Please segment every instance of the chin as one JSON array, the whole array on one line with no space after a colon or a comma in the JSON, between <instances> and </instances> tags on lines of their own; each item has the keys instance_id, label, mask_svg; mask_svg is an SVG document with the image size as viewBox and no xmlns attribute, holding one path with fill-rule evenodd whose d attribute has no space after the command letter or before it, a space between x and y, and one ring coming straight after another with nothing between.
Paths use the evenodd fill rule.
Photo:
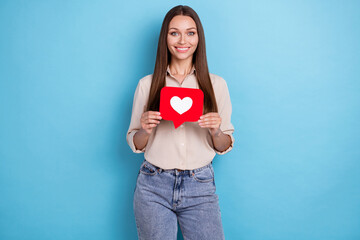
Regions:
<instances>
[{"instance_id":1,"label":"chin","mask_svg":"<svg viewBox=\"0 0 360 240\"><path fill-rule=\"evenodd\" d=\"M183 60L188 59L190 56L191 58L191 55L183 56L181 56L175 55L176 58Z\"/></svg>"},{"instance_id":2,"label":"chin","mask_svg":"<svg viewBox=\"0 0 360 240\"><path fill-rule=\"evenodd\" d=\"M174 57L180 60L184 60L192 57L193 55L194 54L181 55L177 54L173 54L173 58Z\"/></svg>"}]
</instances>

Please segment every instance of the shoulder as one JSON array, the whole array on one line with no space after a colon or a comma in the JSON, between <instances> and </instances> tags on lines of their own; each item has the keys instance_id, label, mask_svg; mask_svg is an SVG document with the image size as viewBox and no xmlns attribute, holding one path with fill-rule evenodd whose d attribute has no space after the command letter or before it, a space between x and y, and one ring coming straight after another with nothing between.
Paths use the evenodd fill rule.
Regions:
<instances>
[{"instance_id":1,"label":"shoulder","mask_svg":"<svg viewBox=\"0 0 360 240\"><path fill-rule=\"evenodd\" d=\"M225 80L221 76L211 73L209 73L210 77L213 87L214 90L218 89L218 90L222 89L227 88L227 84Z\"/></svg>"},{"instance_id":2,"label":"shoulder","mask_svg":"<svg viewBox=\"0 0 360 240\"><path fill-rule=\"evenodd\" d=\"M144 96L144 98L148 98L147 97L149 93L150 87L151 89L152 73L141 78L138 82L135 92L135 98L142 96Z\"/></svg>"},{"instance_id":3,"label":"shoulder","mask_svg":"<svg viewBox=\"0 0 360 240\"><path fill-rule=\"evenodd\" d=\"M230 96L229 90L226 81L222 77L215 74L211 74L210 72L210 76L213 87L214 92L216 100L218 104L220 111L224 111L220 109L222 109L226 108L225 104L226 105L231 107Z\"/></svg>"},{"instance_id":4,"label":"shoulder","mask_svg":"<svg viewBox=\"0 0 360 240\"><path fill-rule=\"evenodd\" d=\"M153 74L148 74L150 75L147 75L141 78L139 81L138 85L142 88L146 88L150 89L152 80Z\"/></svg>"},{"instance_id":5,"label":"shoulder","mask_svg":"<svg viewBox=\"0 0 360 240\"><path fill-rule=\"evenodd\" d=\"M153 74L150 74L145 76L140 79L137 85L136 91L141 93L143 95L148 95L149 92L151 87L152 78Z\"/></svg>"}]
</instances>

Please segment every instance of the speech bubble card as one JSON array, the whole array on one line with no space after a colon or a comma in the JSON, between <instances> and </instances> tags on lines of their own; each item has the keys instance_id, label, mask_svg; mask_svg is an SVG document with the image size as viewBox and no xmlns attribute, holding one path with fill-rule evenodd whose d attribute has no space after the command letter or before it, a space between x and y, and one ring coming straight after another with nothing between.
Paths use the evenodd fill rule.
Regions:
<instances>
[{"instance_id":1,"label":"speech bubble card","mask_svg":"<svg viewBox=\"0 0 360 240\"><path fill-rule=\"evenodd\" d=\"M175 129L183 123L187 121L192 122L197 121L203 113L203 103L204 95L202 91L203 90L190 88L170 87L163 87L160 94L160 105L159 110L163 119L173 121Z\"/></svg>"}]
</instances>

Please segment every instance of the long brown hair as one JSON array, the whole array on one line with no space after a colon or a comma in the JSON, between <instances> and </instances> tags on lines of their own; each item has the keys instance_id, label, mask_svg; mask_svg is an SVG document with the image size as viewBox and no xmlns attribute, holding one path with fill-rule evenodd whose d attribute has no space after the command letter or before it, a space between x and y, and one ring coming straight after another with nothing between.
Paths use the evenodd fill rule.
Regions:
<instances>
[{"instance_id":1,"label":"long brown hair","mask_svg":"<svg viewBox=\"0 0 360 240\"><path fill-rule=\"evenodd\" d=\"M167 67L171 59L171 54L168 49L167 42L167 37L169 24L173 17L178 15L189 16L195 21L199 39L197 48L194 53L192 61L194 65L197 80L199 87L204 92L204 106L203 113L214 112L218 111L216 100L211 81L207 62L204 31L200 19L195 11L188 6L178 5L170 10L166 15L163 21L159 37L156 61L151 85L147 107L147 111L159 111L160 97L160 91L165 85L167 71Z\"/></svg>"}]
</instances>

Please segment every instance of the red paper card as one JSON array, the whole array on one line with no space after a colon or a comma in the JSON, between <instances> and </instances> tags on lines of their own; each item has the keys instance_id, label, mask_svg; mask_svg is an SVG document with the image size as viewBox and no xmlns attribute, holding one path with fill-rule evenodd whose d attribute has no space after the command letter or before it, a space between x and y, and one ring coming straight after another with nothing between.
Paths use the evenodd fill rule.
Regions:
<instances>
[{"instance_id":1,"label":"red paper card","mask_svg":"<svg viewBox=\"0 0 360 240\"><path fill-rule=\"evenodd\" d=\"M160 94L160 105L159 110L163 119L173 121L175 128L179 127L182 123L187 121L191 122L198 121L203 112L203 102L204 96L203 92L199 89L188 88L172 87L163 87Z\"/></svg>"}]
</instances>

